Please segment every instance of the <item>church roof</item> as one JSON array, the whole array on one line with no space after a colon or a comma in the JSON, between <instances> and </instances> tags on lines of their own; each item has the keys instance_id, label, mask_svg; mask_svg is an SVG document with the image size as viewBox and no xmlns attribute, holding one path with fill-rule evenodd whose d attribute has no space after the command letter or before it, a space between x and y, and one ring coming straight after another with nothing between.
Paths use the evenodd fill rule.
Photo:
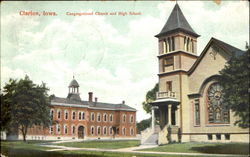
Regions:
<instances>
[{"instance_id":1,"label":"church roof","mask_svg":"<svg viewBox=\"0 0 250 157\"><path fill-rule=\"evenodd\" d=\"M79 85L77 81L73 78L74 79L70 82L69 87L79 87Z\"/></svg>"},{"instance_id":2,"label":"church roof","mask_svg":"<svg viewBox=\"0 0 250 157\"><path fill-rule=\"evenodd\" d=\"M166 23L159 34L158 34L154 37L159 37L163 35L177 31L182 31L186 33L194 36L197 37L199 36L192 28L189 24L181 10L178 4L176 4L171 13Z\"/></svg>"},{"instance_id":3,"label":"church roof","mask_svg":"<svg viewBox=\"0 0 250 157\"><path fill-rule=\"evenodd\" d=\"M202 52L193 65L188 72L188 75L191 75L192 73L196 68L199 64L200 62L208 51L207 51L211 44L214 44L218 46L226 52L227 52L231 55L235 54L235 56L240 56L245 52L237 48L222 41L212 37Z\"/></svg>"},{"instance_id":4,"label":"church roof","mask_svg":"<svg viewBox=\"0 0 250 157\"><path fill-rule=\"evenodd\" d=\"M66 106L70 105L74 105L76 107L85 107L101 109L112 110L124 110L135 111L137 110L125 104L114 104L110 103L96 102L83 101L75 100L67 98L54 97L51 102L53 106L54 103L60 104Z\"/></svg>"}]
</instances>

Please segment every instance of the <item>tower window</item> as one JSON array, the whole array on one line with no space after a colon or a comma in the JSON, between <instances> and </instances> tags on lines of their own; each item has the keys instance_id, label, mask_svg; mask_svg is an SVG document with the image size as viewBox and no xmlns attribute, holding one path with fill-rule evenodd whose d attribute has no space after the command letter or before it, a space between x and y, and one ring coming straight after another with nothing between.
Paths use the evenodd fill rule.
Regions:
<instances>
[{"instance_id":1,"label":"tower window","mask_svg":"<svg viewBox=\"0 0 250 157\"><path fill-rule=\"evenodd\" d=\"M171 43L170 38L167 38L167 52L171 51L172 47L171 49Z\"/></svg>"},{"instance_id":2,"label":"tower window","mask_svg":"<svg viewBox=\"0 0 250 157\"><path fill-rule=\"evenodd\" d=\"M175 39L176 38L172 37L172 50L170 51L174 51L175 49Z\"/></svg>"},{"instance_id":3,"label":"tower window","mask_svg":"<svg viewBox=\"0 0 250 157\"><path fill-rule=\"evenodd\" d=\"M164 60L164 66L172 66L174 61L173 56L169 57L166 57Z\"/></svg>"},{"instance_id":4,"label":"tower window","mask_svg":"<svg viewBox=\"0 0 250 157\"><path fill-rule=\"evenodd\" d=\"M166 91L172 91L172 81L167 81L166 84Z\"/></svg>"}]
</instances>

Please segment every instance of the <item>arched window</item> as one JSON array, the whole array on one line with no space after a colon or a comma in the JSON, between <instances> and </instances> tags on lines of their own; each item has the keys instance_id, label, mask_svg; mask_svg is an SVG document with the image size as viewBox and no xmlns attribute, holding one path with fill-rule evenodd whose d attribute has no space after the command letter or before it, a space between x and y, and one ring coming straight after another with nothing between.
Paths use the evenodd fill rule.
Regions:
<instances>
[{"instance_id":1,"label":"arched window","mask_svg":"<svg viewBox=\"0 0 250 157\"><path fill-rule=\"evenodd\" d=\"M123 121L125 124L126 120L126 116L127 115L123 114Z\"/></svg>"},{"instance_id":2,"label":"arched window","mask_svg":"<svg viewBox=\"0 0 250 157\"><path fill-rule=\"evenodd\" d=\"M54 126L50 126L49 133L52 134L53 134L54 127L53 129Z\"/></svg>"},{"instance_id":3,"label":"arched window","mask_svg":"<svg viewBox=\"0 0 250 157\"><path fill-rule=\"evenodd\" d=\"M81 112L78 112L78 119L81 120L82 119L81 115L82 116Z\"/></svg>"},{"instance_id":4,"label":"arched window","mask_svg":"<svg viewBox=\"0 0 250 157\"><path fill-rule=\"evenodd\" d=\"M97 121L100 122L101 120L101 118L100 113L97 113Z\"/></svg>"},{"instance_id":5,"label":"arched window","mask_svg":"<svg viewBox=\"0 0 250 157\"><path fill-rule=\"evenodd\" d=\"M186 47L187 43L187 37L184 37L184 49L186 52L187 49L187 45Z\"/></svg>"},{"instance_id":6,"label":"arched window","mask_svg":"<svg viewBox=\"0 0 250 157\"><path fill-rule=\"evenodd\" d=\"M172 51L176 50L175 49L175 39L176 38L172 37Z\"/></svg>"},{"instance_id":7,"label":"arched window","mask_svg":"<svg viewBox=\"0 0 250 157\"><path fill-rule=\"evenodd\" d=\"M100 126L97 126L97 135L100 135L101 131L101 130Z\"/></svg>"},{"instance_id":8,"label":"arched window","mask_svg":"<svg viewBox=\"0 0 250 157\"><path fill-rule=\"evenodd\" d=\"M132 115L130 115L130 123L133 123L134 121L134 116Z\"/></svg>"},{"instance_id":9,"label":"arched window","mask_svg":"<svg viewBox=\"0 0 250 157\"><path fill-rule=\"evenodd\" d=\"M103 115L103 121L106 122L107 120L107 116L105 112Z\"/></svg>"},{"instance_id":10,"label":"arched window","mask_svg":"<svg viewBox=\"0 0 250 157\"><path fill-rule=\"evenodd\" d=\"M82 120L86 119L85 118L85 115L83 111L81 114L82 114Z\"/></svg>"},{"instance_id":11,"label":"arched window","mask_svg":"<svg viewBox=\"0 0 250 157\"><path fill-rule=\"evenodd\" d=\"M76 120L75 119L76 114L74 110L72 113L72 120Z\"/></svg>"},{"instance_id":12,"label":"arched window","mask_svg":"<svg viewBox=\"0 0 250 157\"><path fill-rule=\"evenodd\" d=\"M189 51L190 38L188 38L187 41L187 45L185 46L187 46L186 50Z\"/></svg>"},{"instance_id":13,"label":"arched window","mask_svg":"<svg viewBox=\"0 0 250 157\"><path fill-rule=\"evenodd\" d=\"M112 122L113 120L113 114L110 114L109 117L109 121Z\"/></svg>"},{"instance_id":14,"label":"arched window","mask_svg":"<svg viewBox=\"0 0 250 157\"><path fill-rule=\"evenodd\" d=\"M107 126L103 127L103 135L106 135L107 133L107 127L105 127Z\"/></svg>"},{"instance_id":15,"label":"arched window","mask_svg":"<svg viewBox=\"0 0 250 157\"><path fill-rule=\"evenodd\" d=\"M112 135L113 133L113 128L111 127L109 127L109 135Z\"/></svg>"},{"instance_id":16,"label":"arched window","mask_svg":"<svg viewBox=\"0 0 250 157\"><path fill-rule=\"evenodd\" d=\"M60 119L61 117L61 111L59 109L57 112L57 119Z\"/></svg>"},{"instance_id":17,"label":"arched window","mask_svg":"<svg viewBox=\"0 0 250 157\"><path fill-rule=\"evenodd\" d=\"M229 113L229 109L228 105L224 102L224 95L222 91L223 90L222 86L218 83L213 83L208 89L207 94L208 112L208 122L211 123L229 123L229 118L230 120Z\"/></svg>"},{"instance_id":18,"label":"arched window","mask_svg":"<svg viewBox=\"0 0 250 157\"><path fill-rule=\"evenodd\" d=\"M68 132L68 130L67 125L64 125L64 134L67 134Z\"/></svg>"},{"instance_id":19,"label":"arched window","mask_svg":"<svg viewBox=\"0 0 250 157\"><path fill-rule=\"evenodd\" d=\"M123 128L122 130L122 134L125 135L126 135L126 128Z\"/></svg>"},{"instance_id":20,"label":"arched window","mask_svg":"<svg viewBox=\"0 0 250 157\"><path fill-rule=\"evenodd\" d=\"M65 117L64 115L65 120L69 119L68 118L68 111L66 109L64 112Z\"/></svg>"},{"instance_id":21,"label":"arched window","mask_svg":"<svg viewBox=\"0 0 250 157\"><path fill-rule=\"evenodd\" d=\"M94 121L95 117L94 113L92 111L91 116L91 121Z\"/></svg>"},{"instance_id":22,"label":"arched window","mask_svg":"<svg viewBox=\"0 0 250 157\"><path fill-rule=\"evenodd\" d=\"M74 136L75 132L75 126L73 124L72 129L72 133Z\"/></svg>"},{"instance_id":23,"label":"arched window","mask_svg":"<svg viewBox=\"0 0 250 157\"><path fill-rule=\"evenodd\" d=\"M194 42L192 38L191 40L191 52L195 53L194 52Z\"/></svg>"},{"instance_id":24,"label":"arched window","mask_svg":"<svg viewBox=\"0 0 250 157\"><path fill-rule=\"evenodd\" d=\"M91 135L94 135L94 126L91 126Z\"/></svg>"},{"instance_id":25,"label":"arched window","mask_svg":"<svg viewBox=\"0 0 250 157\"><path fill-rule=\"evenodd\" d=\"M54 110L52 109L51 108L50 113L51 120L53 120L54 114Z\"/></svg>"},{"instance_id":26,"label":"arched window","mask_svg":"<svg viewBox=\"0 0 250 157\"><path fill-rule=\"evenodd\" d=\"M132 128L130 128L130 135L134 135L134 129Z\"/></svg>"},{"instance_id":27,"label":"arched window","mask_svg":"<svg viewBox=\"0 0 250 157\"><path fill-rule=\"evenodd\" d=\"M170 38L168 36L167 41L167 46L168 44L167 48L168 46L167 52L170 52L172 48Z\"/></svg>"},{"instance_id":28,"label":"arched window","mask_svg":"<svg viewBox=\"0 0 250 157\"><path fill-rule=\"evenodd\" d=\"M56 125L57 133L58 134L60 134L60 124L58 124Z\"/></svg>"}]
</instances>

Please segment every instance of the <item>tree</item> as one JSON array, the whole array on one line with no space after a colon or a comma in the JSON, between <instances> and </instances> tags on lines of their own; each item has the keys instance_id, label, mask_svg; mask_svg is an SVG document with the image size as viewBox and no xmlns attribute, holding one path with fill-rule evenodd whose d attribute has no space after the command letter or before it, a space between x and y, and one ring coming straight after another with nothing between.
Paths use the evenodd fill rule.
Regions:
<instances>
[{"instance_id":1,"label":"tree","mask_svg":"<svg viewBox=\"0 0 250 157\"><path fill-rule=\"evenodd\" d=\"M250 56L250 50L248 49L245 53L239 56L235 56L235 53L228 62L226 66L220 72L220 80L219 80L223 88L224 96L224 100L225 102L235 114L236 117L237 115L240 119L234 123L236 124L234 125L238 125L243 128L249 128L249 94L250 90L249 73L250 66L249 62Z\"/></svg>"},{"instance_id":2,"label":"tree","mask_svg":"<svg viewBox=\"0 0 250 157\"><path fill-rule=\"evenodd\" d=\"M151 122L151 118L147 119L145 119L136 124L137 132L139 134L141 134L139 133L147 128L150 127Z\"/></svg>"},{"instance_id":3,"label":"tree","mask_svg":"<svg viewBox=\"0 0 250 157\"><path fill-rule=\"evenodd\" d=\"M151 107L150 103L154 101L155 99L156 101L156 92L158 92L159 88L158 82L154 87L154 88L147 92L146 96L146 100L142 103L143 107L143 108L147 113L151 113Z\"/></svg>"},{"instance_id":4,"label":"tree","mask_svg":"<svg viewBox=\"0 0 250 157\"><path fill-rule=\"evenodd\" d=\"M47 93L49 90L43 82L40 86L35 84L31 81L27 75L26 75L24 79L20 79L19 81L11 79L9 81L3 88L3 95L1 95L1 110L7 113L1 116L1 124L4 124L2 128L7 128L7 130L11 130L12 127L18 126L23 136L23 140L26 141L26 136L28 128L34 125L38 125L40 126L47 127L51 124L51 120L49 115L50 109L50 100ZM3 123L2 120L2 119L6 121Z\"/></svg>"}]
</instances>

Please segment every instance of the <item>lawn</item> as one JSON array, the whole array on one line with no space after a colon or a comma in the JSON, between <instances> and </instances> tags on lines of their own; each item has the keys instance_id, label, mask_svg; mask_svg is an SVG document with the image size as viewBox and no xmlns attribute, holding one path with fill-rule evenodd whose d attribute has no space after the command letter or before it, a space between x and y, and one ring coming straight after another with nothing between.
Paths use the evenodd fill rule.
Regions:
<instances>
[{"instance_id":1,"label":"lawn","mask_svg":"<svg viewBox=\"0 0 250 157\"><path fill-rule=\"evenodd\" d=\"M85 148L96 148L111 149L115 149L131 147L135 147L140 145L140 141L138 140L124 140L120 141L89 141L77 142L61 143L56 145L58 145L70 147Z\"/></svg>"},{"instance_id":2,"label":"lawn","mask_svg":"<svg viewBox=\"0 0 250 157\"><path fill-rule=\"evenodd\" d=\"M166 157L166 155L159 155L145 154L125 153L111 152L97 151L99 152L91 151L75 151L77 150L71 151L59 151L49 152L45 151L52 148L45 147L39 146L37 144L46 142L44 141L29 141L25 142L21 141L1 141L1 154L2 154L9 157L70 157L120 157ZM121 142L125 142L124 146L129 144L128 143L132 144L130 142L126 141L117 141L113 144L117 143L121 143L118 145L122 145ZM170 155L172 157L181 157L178 155L174 156Z\"/></svg>"},{"instance_id":3,"label":"lawn","mask_svg":"<svg viewBox=\"0 0 250 157\"><path fill-rule=\"evenodd\" d=\"M174 152L193 153L200 153L219 154L241 154L245 155L249 154L249 144L245 143L179 143L177 144L169 144L161 146L154 148L139 150L142 151L146 151L165 152Z\"/></svg>"}]
</instances>

